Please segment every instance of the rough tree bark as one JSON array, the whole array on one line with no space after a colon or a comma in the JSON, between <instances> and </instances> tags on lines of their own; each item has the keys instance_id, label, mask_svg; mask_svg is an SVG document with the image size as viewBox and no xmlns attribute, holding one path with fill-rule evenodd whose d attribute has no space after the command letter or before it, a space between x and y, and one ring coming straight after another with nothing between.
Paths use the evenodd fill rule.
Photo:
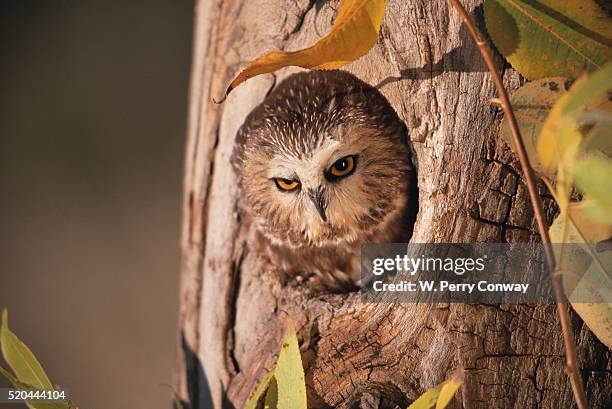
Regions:
<instances>
[{"instance_id":1,"label":"rough tree bark","mask_svg":"<svg viewBox=\"0 0 612 409\"><path fill-rule=\"evenodd\" d=\"M464 367L467 379L453 405L468 408L552 408L573 406L572 391L564 374L563 344L554 305L527 306L431 305L369 305L361 303L358 293L315 295L304 288L280 282L276 275L264 269L255 253L249 251L236 204L237 187L229 162L235 134L249 111L292 69L257 77L240 86L221 106L210 101L221 96L229 81L246 62L269 49L297 49L311 44L331 27L339 1L292 0L199 0L197 7L185 182L180 330L183 339L178 386L183 397L191 399L192 408L242 407L266 371L273 367L285 316L291 315L297 323L307 378L309 404L313 407L404 407L427 389L444 380L455 368ZM500 112L488 102L495 94L493 82L458 16L445 0L390 0L378 45L365 57L345 68L382 91L408 126L418 168L420 202L413 242L514 242L538 240L524 182L515 158L498 135ZM574 315L574 328L588 397L593 407L602 408L609 404L612 387L612 355ZM520 78L498 58L508 88L519 86ZM463 1L483 30L481 0ZM551 198L541 190L549 218L554 214Z\"/></svg>"}]
</instances>

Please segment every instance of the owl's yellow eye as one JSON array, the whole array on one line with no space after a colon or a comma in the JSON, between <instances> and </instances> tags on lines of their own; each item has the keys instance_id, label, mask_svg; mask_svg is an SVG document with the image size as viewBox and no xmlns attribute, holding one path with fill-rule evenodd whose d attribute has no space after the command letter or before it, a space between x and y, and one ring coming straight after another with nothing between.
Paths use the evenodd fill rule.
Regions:
<instances>
[{"instance_id":1,"label":"owl's yellow eye","mask_svg":"<svg viewBox=\"0 0 612 409\"><path fill-rule=\"evenodd\" d=\"M299 188L299 182L295 180L286 179L282 178L275 178L274 180L278 188L284 191L290 191L295 190L298 186Z\"/></svg>"},{"instance_id":2,"label":"owl's yellow eye","mask_svg":"<svg viewBox=\"0 0 612 409\"><path fill-rule=\"evenodd\" d=\"M355 168L355 155L351 155L342 158L338 160L330 167L329 171L329 175L333 178L339 178L347 176L352 173Z\"/></svg>"}]
</instances>

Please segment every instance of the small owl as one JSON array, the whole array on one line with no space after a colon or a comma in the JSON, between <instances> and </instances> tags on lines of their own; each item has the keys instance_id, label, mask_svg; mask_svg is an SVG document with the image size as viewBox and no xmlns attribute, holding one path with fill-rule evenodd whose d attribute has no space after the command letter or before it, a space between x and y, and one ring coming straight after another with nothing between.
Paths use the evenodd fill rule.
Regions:
<instances>
[{"instance_id":1,"label":"small owl","mask_svg":"<svg viewBox=\"0 0 612 409\"><path fill-rule=\"evenodd\" d=\"M360 248L365 243L407 242L410 237L416 211L416 181L404 125L388 102L379 91L349 73L337 71L310 71L292 75L280 84L249 114L237 135L232 162L240 183L242 214L254 230L252 246L265 255L273 265L289 275L309 276L312 281L334 289L351 289L360 282Z\"/></svg>"}]
</instances>

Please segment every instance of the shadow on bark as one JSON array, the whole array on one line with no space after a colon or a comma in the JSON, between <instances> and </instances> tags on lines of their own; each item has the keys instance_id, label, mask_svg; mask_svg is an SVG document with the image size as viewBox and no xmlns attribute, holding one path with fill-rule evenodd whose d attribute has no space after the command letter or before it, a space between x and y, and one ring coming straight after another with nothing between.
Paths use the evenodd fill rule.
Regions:
<instances>
[{"instance_id":1,"label":"shadow on bark","mask_svg":"<svg viewBox=\"0 0 612 409\"><path fill-rule=\"evenodd\" d=\"M181 343L185 362L186 376L189 381L187 384L189 402L181 401L182 408L187 409L210 409L214 407L209 387L207 378L201 363L195 352L191 349L186 340L184 333L181 333ZM233 409L233 406L227 406L224 404L223 408Z\"/></svg>"}]
</instances>

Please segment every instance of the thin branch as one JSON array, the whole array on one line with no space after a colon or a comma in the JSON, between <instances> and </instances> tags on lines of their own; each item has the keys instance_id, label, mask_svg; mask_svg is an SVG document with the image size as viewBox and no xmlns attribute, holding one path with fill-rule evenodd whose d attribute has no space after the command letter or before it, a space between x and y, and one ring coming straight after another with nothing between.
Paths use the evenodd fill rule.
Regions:
<instances>
[{"instance_id":1,"label":"thin branch","mask_svg":"<svg viewBox=\"0 0 612 409\"><path fill-rule=\"evenodd\" d=\"M473 21L459 0L449 0L460 14L463 21L475 42L492 76L499 95L499 99L510 129L517 152L520 164L525 178L539 233L545 249L547 264L553 284L566 354L566 372L569 377L573 392L579 409L587 409L588 405L584 391L582 380L579 370L575 344L572 334L567 302L563 302L564 298L560 277L554 274L555 268L555 258L552 248L547 225L545 221L540 198L538 194L535 175L530 163L509 99L501 78L495 66L491 52L479 33Z\"/></svg>"},{"instance_id":2,"label":"thin branch","mask_svg":"<svg viewBox=\"0 0 612 409\"><path fill-rule=\"evenodd\" d=\"M489 101L491 104L500 107L502 107L502 103L500 99L498 98L491 98Z\"/></svg>"}]
</instances>

